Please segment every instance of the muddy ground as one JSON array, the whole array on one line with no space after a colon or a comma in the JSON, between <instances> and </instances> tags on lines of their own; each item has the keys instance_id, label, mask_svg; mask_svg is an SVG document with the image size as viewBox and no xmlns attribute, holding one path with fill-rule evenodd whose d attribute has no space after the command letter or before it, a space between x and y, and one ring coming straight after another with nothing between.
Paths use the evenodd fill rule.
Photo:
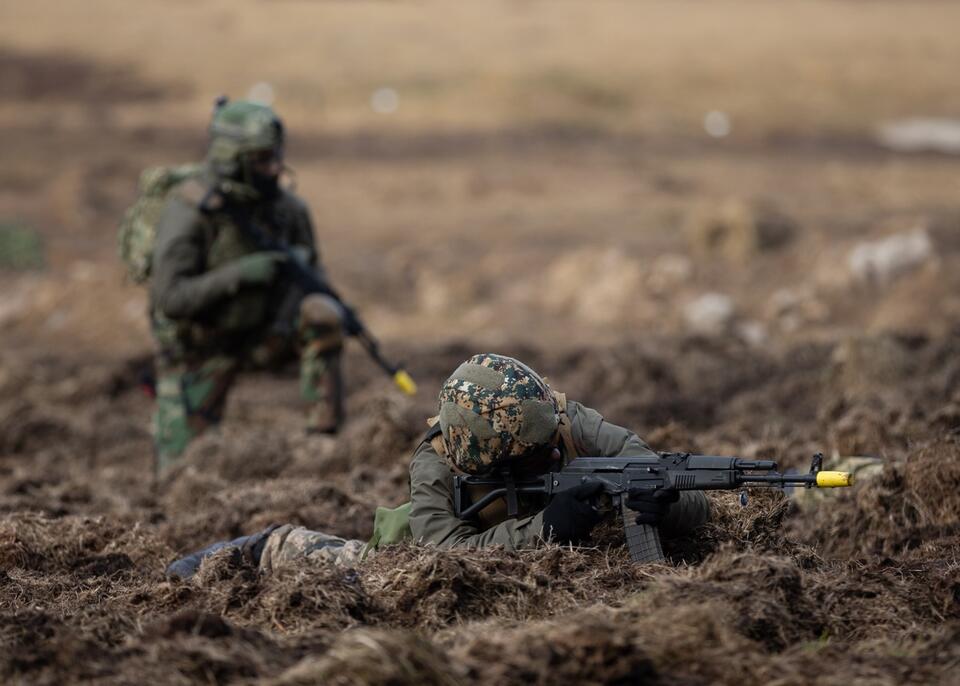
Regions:
<instances>
[{"instance_id":1,"label":"muddy ground","mask_svg":"<svg viewBox=\"0 0 960 686\"><path fill-rule=\"evenodd\" d=\"M13 225L43 240L41 267L0 253L0 678L4 683L443 684L895 684L960 683L960 188L955 157L933 150L909 153L884 148L875 130L891 118L955 115L956 7L941 2L647 3L488 2L458 9L447 3L202 1L166 10L109 0L73 5L36 0L0 7L0 233ZM231 397L222 428L198 439L175 475L153 482L148 398L138 386L151 353L143 290L123 280L113 234L143 166L196 159L212 95L225 90L237 97L256 81L270 81L291 131L289 156L335 281L422 387L415 398L401 397L355 345L348 346L349 423L337 438L306 436L294 372L246 375ZM192 582L168 581L163 566L197 547L288 521L358 539L370 536L374 507L400 505L407 497L407 465L446 374L474 352L492 350L525 359L562 391L643 435L653 447L777 459L782 467L805 470L813 453L878 456L883 472L820 500L755 489L742 507L736 494L711 495L714 519L691 539L668 544L666 565L632 566L615 525L604 526L592 548L442 553L410 545L391 547L355 570L315 567L263 577L232 555L217 555ZM734 125L729 135L712 139L702 128L708 110L725 110ZM398 88L400 109L388 116L370 109L371 91ZM856 261L899 236L893 265Z\"/></svg>"}]
</instances>

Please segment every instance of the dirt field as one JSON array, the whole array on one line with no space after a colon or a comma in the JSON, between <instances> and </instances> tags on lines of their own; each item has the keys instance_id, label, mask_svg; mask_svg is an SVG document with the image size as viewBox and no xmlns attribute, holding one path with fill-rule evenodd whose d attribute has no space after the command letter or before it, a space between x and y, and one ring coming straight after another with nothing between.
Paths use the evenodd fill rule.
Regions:
<instances>
[{"instance_id":1,"label":"dirt field","mask_svg":"<svg viewBox=\"0 0 960 686\"><path fill-rule=\"evenodd\" d=\"M44 269L19 270L0 253L0 675L4 683L523 684L894 684L960 683L960 180L956 158L933 151L903 154L880 145L878 128L900 118L956 116L959 4L936 2L406 2L206 1L154 3L32 1L0 4L0 227L25 226L44 239ZM805 469L811 454L880 456L883 474L816 502L755 490L744 508L733 493L712 497L715 518L691 540L674 543L666 566L632 567L613 526L600 533L596 548L442 553L411 546L392 547L357 570L314 568L264 577L229 556L218 556L189 584L164 579L164 564L199 546L289 521L359 539L370 535L373 508L405 501L407 464L444 377L464 358L484 349L519 356L547 375L554 386L638 431L655 447L778 459L783 467ZM422 386L415 399L400 397L355 346L348 351L349 424L337 439L306 436L294 376L250 375L233 393L222 430L198 439L177 477L151 483L150 401L136 385L150 352L143 290L125 282L114 248L115 228L144 166L197 159L213 95L241 96L257 82L269 83L291 132L289 156L335 282Z\"/></svg>"}]
</instances>

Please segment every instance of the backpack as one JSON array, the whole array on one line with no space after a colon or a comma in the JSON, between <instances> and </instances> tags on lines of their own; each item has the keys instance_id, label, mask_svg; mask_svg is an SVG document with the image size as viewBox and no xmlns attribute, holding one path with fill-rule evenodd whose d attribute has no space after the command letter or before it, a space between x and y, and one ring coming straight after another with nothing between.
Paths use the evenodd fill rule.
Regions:
<instances>
[{"instance_id":1,"label":"backpack","mask_svg":"<svg viewBox=\"0 0 960 686\"><path fill-rule=\"evenodd\" d=\"M166 203L172 191L183 182L200 176L203 172L203 164L186 164L172 167L152 167L144 170L141 174L138 186L139 195L133 205L127 209L120 223L117 238L120 258L126 266L128 275L135 283L142 284L149 278L156 233L156 227Z\"/></svg>"}]
</instances>

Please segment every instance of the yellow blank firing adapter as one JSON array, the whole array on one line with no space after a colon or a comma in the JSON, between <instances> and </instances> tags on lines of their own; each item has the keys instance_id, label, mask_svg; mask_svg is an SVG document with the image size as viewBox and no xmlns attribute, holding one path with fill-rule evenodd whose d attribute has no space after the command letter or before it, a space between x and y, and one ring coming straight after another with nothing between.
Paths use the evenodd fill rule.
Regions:
<instances>
[{"instance_id":1,"label":"yellow blank firing adapter","mask_svg":"<svg viewBox=\"0 0 960 686\"><path fill-rule=\"evenodd\" d=\"M401 369L394 373L394 381L398 388L404 393L408 395L414 395L417 391L417 385L410 375L405 370Z\"/></svg>"},{"instance_id":2,"label":"yellow blank firing adapter","mask_svg":"<svg viewBox=\"0 0 960 686\"><path fill-rule=\"evenodd\" d=\"M853 485L854 480L852 474L848 472L832 471L820 471L816 473L816 485L820 488L825 488L848 487Z\"/></svg>"}]
</instances>

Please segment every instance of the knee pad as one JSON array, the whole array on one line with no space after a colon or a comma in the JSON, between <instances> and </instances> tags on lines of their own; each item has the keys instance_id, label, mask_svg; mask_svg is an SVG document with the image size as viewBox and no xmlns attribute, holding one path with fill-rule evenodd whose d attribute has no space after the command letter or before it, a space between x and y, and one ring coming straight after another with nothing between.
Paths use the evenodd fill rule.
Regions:
<instances>
[{"instance_id":1,"label":"knee pad","mask_svg":"<svg viewBox=\"0 0 960 686\"><path fill-rule=\"evenodd\" d=\"M300 307L300 328L303 339L312 348L321 353L338 351L343 345L343 333L341 311L337 302L328 296L320 294L311 294L303 298Z\"/></svg>"}]
</instances>

